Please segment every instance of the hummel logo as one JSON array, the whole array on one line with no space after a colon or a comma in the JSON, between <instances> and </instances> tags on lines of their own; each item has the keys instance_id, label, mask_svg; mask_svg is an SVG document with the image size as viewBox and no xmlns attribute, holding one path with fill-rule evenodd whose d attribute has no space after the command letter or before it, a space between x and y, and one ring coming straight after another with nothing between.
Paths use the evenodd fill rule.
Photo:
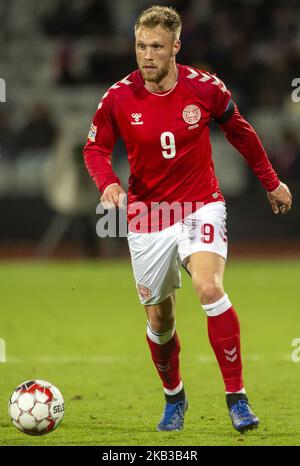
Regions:
<instances>
[{"instance_id":1,"label":"hummel logo","mask_svg":"<svg viewBox=\"0 0 300 466\"><path fill-rule=\"evenodd\" d=\"M170 368L170 366L168 362L166 365L162 365L158 364L157 365L158 370L162 372L167 372Z\"/></svg>"},{"instance_id":2,"label":"hummel logo","mask_svg":"<svg viewBox=\"0 0 300 466\"><path fill-rule=\"evenodd\" d=\"M233 363L237 358L237 348L235 347L231 350L225 350L224 348L224 352L226 356L225 356L228 361Z\"/></svg>"},{"instance_id":3,"label":"hummel logo","mask_svg":"<svg viewBox=\"0 0 300 466\"><path fill-rule=\"evenodd\" d=\"M134 125L139 125L143 124L143 121L139 121L142 116L142 114L140 113L132 113L131 116L135 121L131 121L131 124Z\"/></svg>"}]
</instances>

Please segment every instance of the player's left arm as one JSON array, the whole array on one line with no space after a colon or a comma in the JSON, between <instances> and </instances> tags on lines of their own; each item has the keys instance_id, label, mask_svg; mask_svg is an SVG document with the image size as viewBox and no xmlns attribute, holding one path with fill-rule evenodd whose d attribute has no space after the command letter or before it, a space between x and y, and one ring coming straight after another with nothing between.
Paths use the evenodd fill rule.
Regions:
<instances>
[{"instance_id":1,"label":"player's left arm","mask_svg":"<svg viewBox=\"0 0 300 466\"><path fill-rule=\"evenodd\" d=\"M215 119L224 133L227 139L243 156L260 181L267 191L267 196L273 211L276 214L280 213L285 214L289 211L292 205L292 196L287 185L281 182L278 177L268 158L267 154L257 134L254 129L244 118L240 113L236 105L232 100L228 91L225 109ZM220 95L218 101L220 106L222 101ZM219 89L219 93L225 90Z\"/></svg>"},{"instance_id":2,"label":"player's left arm","mask_svg":"<svg viewBox=\"0 0 300 466\"><path fill-rule=\"evenodd\" d=\"M272 207L273 212L276 214L280 213L285 214L291 209L292 203L292 196L290 191L287 185L281 182L277 189L274 190L270 192L267 192L267 196L270 203Z\"/></svg>"}]
</instances>

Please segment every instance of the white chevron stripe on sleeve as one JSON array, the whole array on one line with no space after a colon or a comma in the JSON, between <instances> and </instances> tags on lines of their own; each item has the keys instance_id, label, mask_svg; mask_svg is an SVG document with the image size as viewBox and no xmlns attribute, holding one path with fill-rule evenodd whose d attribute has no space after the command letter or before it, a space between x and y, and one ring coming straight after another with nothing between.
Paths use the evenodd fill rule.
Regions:
<instances>
[{"instance_id":1,"label":"white chevron stripe on sleeve","mask_svg":"<svg viewBox=\"0 0 300 466\"><path fill-rule=\"evenodd\" d=\"M199 73L194 70L190 68L187 69L191 71L191 74L190 74L186 76L190 79L193 79L197 77L198 75L199 77Z\"/></svg>"},{"instance_id":2,"label":"white chevron stripe on sleeve","mask_svg":"<svg viewBox=\"0 0 300 466\"><path fill-rule=\"evenodd\" d=\"M127 76L120 81L122 83L128 85L132 84L132 82L126 78L130 77L129 76L128 74Z\"/></svg>"},{"instance_id":3,"label":"white chevron stripe on sleeve","mask_svg":"<svg viewBox=\"0 0 300 466\"><path fill-rule=\"evenodd\" d=\"M201 82L205 82L211 79L211 76L203 72L201 72L202 78L198 80Z\"/></svg>"}]
</instances>

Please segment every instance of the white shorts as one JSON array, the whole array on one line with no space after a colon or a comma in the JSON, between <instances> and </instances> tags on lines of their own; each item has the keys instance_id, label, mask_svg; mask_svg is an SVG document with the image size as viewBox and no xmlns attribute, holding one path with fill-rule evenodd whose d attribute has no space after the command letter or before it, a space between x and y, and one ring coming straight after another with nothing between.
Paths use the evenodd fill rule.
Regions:
<instances>
[{"instance_id":1,"label":"white shorts","mask_svg":"<svg viewBox=\"0 0 300 466\"><path fill-rule=\"evenodd\" d=\"M201 251L213 252L221 256L226 260L227 256L226 215L225 203L220 201L207 204L175 224L160 231L149 233L128 232L128 240L130 253L136 285L141 303L145 305L157 304L165 299L177 288L181 288L180 264L185 265L188 261L189 256L193 253Z\"/></svg>"}]
</instances>

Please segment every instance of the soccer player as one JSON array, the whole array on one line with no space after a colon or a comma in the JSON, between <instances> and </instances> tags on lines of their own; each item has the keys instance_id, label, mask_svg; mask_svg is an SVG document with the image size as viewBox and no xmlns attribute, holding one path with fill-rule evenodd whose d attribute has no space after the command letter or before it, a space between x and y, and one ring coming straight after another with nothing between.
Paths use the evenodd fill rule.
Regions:
<instances>
[{"instance_id":1,"label":"soccer player","mask_svg":"<svg viewBox=\"0 0 300 466\"><path fill-rule=\"evenodd\" d=\"M230 92L219 78L209 72L175 63L180 47L181 18L174 8L154 6L142 12L135 25L135 46L138 69L109 88L102 98L92 123L84 153L86 167L102 194L101 202L118 208L125 192L111 166L111 155L117 138L121 136L126 146L131 173L128 191L128 217L129 227L128 240L134 274L140 301L145 307L147 318L147 340L153 361L162 382L166 403L162 418L157 427L159 431L182 430L188 404L181 376L179 363L180 343L175 328L175 290L180 287L180 263L190 274L194 288L207 315L209 341L216 356L224 382L229 413L234 428L241 432L258 427L259 419L250 408L243 380L239 321L235 310L223 287L223 279L227 250L225 203L214 172L209 133L209 121L215 119L228 140L244 157L266 190L273 212L285 214L291 208L292 198L288 187L279 180L254 129L240 114ZM167 222L165 215L168 205L172 211ZM156 207L162 201L164 208Z\"/></svg>"}]
</instances>

